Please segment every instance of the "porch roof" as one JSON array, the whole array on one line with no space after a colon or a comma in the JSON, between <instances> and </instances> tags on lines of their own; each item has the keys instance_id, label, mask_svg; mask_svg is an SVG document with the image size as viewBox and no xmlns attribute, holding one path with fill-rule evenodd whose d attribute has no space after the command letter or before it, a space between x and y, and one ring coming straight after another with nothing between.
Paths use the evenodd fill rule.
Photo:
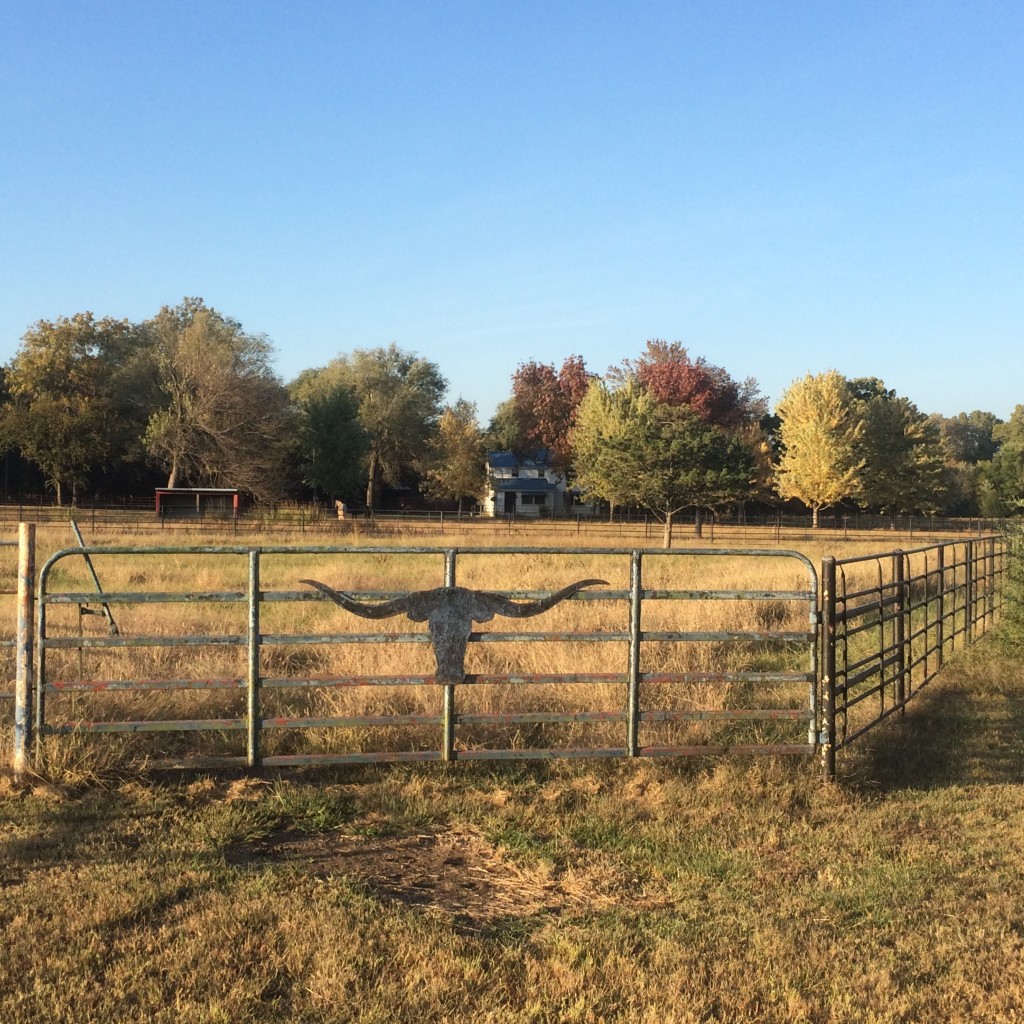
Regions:
<instances>
[{"instance_id":1,"label":"porch roof","mask_svg":"<svg viewBox=\"0 0 1024 1024\"><path fill-rule=\"evenodd\" d=\"M557 489L557 485L543 478L503 478L494 480L494 491L499 492L512 492L536 494L553 492Z\"/></svg>"}]
</instances>

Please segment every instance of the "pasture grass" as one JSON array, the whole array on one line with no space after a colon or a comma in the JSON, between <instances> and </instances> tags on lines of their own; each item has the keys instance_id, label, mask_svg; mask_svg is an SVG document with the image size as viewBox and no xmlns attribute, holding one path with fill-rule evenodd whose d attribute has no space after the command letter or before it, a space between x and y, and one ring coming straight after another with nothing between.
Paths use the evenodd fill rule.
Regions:
<instances>
[{"instance_id":1,"label":"pasture grass","mask_svg":"<svg viewBox=\"0 0 1024 1024\"><path fill-rule=\"evenodd\" d=\"M0 1009L8 1022L251 1021L752 1022L1013 1021L1024 1000L1024 790L1024 679L988 643L954 660L907 712L840 757L841 783L822 783L809 762L770 760L563 762L512 765L388 766L243 777L156 774L89 786L0 782L0 909L5 947L0 963Z\"/></svg>"},{"instance_id":2,"label":"pasture grass","mask_svg":"<svg viewBox=\"0 0 1024 1024\"><path fill-rule=\"evenodd\" d=\"M129 737L82 746L54 743L47 778L0 779L0 1012L9 1024L110 1021L283 1022L701 1022L1010 1022L1024 1014L1024 682L1018 664L987 641L952 660L902 717L892 719L839 756L840 783L824 783L809 759L578 761L375 766L267 773L261 777L149 771ZM100 576L108 590L145 586L223 588L225 577L184 557L159 565L114 566ZM142 604L125 608L125 629L238 628L239 607L209 605L212 617L173 605L170 623ZM421 587L426 578L404 564L396 587L386 554L359 564L359 589ZM283 648L281 669L330 668L337 648L322 647L301 655ZM312 632L332 614L318 602L280 605ZM573 602L559 622L600 627L602 603ZM240 671L235 652L217 651L188 673ZM171 673L180 654L159 652L146 671ZM308 566L296 561L278 570L281 589ZM759 609L773 628L788 621L788 609ZM734 568L724 559L712 586L727 586ZM397 692L376 696L382 705L408 710ZM537 562L535 584L547 587L552 565ZM591 575L586 555L560 571ZM369 671L389 664L387 651L370 655ZM89 672L114 668L89 651ZM63 589L83 586L70 565ZM499 707L499 695L482 694L481 707ZM584 656L567 644L566 661ZM224 697L205 695L212 711Z\"/></svg>"}]
</instances>

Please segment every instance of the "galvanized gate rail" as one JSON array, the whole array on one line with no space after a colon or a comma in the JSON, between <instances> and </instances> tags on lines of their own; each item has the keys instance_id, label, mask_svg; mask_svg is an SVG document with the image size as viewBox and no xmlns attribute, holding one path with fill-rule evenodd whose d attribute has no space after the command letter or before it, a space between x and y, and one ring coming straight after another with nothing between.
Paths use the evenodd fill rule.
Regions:
<instances>
[{"instance_id":1,"label":"galvanized gate rail","mask_svg":"<svg viewBox=\"0 0 1024 1024\"><path fill-rule=\"evenodd\" d=\"M223 758L253 767L297 764L566 757L675 756L736 753L800 754L814 752L821 737L817 696L818 586L814 566L800 553L775 550L645 550L557 548L287 547L182 547L79 547L57 552L43 565L38 578L35 673L35 752L42 758L47 737L76 734L216 731L245 734L245 755ZM619 672L467 673L459 683L438 683L435 675L271 675L263 670L264 653L270 648L333 644L431 643L430 632L301 634L263 631L260 611L275 603L322 600L319 592L263 589L263 565L268 559L316 556L332 565L334 576L347 557L369 555L387 558L417 555L440 561L442 587L457 588L459 569L466 558L506 560L513 556L606 559L628 563L628 588L581 591L571 600L626 604L627 628L528 632L472 631L468 643L547 643L618 644L626 653ZM50 587L56 566L65 559L83 555L158 560L178 555L244 558L246 565L246 587L230 591L107 591L102 600L110 605L175 604L198 602L245 604L245 630L227 634L132 635L127 626L120 636L57 635L49 630L50 610L97 599L95 593L63 591ZM244 650L245 673L205 678L181 672L177 678L99 679L51 679L47 661L50 653L73 649L106 653L115 649L177 647L184 655L199 648L232 647ZM151 718L50 721L46 702L55 695L94 695L129 691L136 694L200 690L245 690L245 713L205 719ZM428 686L441 691L441 714L337 715L267 714L265 704L274 692L315 693L335 687ZM796 565L806 584L799 588L713 590L676 585L646 588L643 570L653 562L678 566L684 558L707 563L724 558L767 558ZM572 686L579 683L610 684L622 695L619 708L552 712L531 710L502 713L460 713L455 695L459 687L494 684L518 687L531 684ZM661 602L695 602L771 602L806 608L805 627L793 629L644 629L644 613ZM437 727L438 743L430 749L267 754L263 748L271 730L344 729L380 726ZM598 746L484 747L460 736L460 729L476 726L548 726L569 723L622 726L620 742ZM791 688L781 700L743 708L650 707L645 702L651 687L706 685L743 688L748 693L798 687L801 693L798 707ZM663 723L707 722L728 729L746 723L791 723L804 729L800 735L740 743L728 735L718 741L686 744L645 742L645 731ZM739 668L673 671L658 666L659 650L689 643L703 643L752 654L752 663ZM757 667L768 648L784 654L782 667ZM510 592L515 600L546 598L550 591ZM361 594L372 601L395 598L393 591Z\"/></svg>"},{"instance_id":2,"label":"galvanized gate rail","mask_svg":"<svg viewBox=\"0 0 1024 1024\"><path fill-rule=\"evenodd\" d=\"M823 760L826 775L835 777L836 753L897 712L904 713L907 703L936 676L949 652L980 637L994 625L1001 604L1002 584L1009 554L1002 538L990 537L845 559L824 558L821 570L823 606L822 700L824 725Z\"/></svg>"}]
</instances>

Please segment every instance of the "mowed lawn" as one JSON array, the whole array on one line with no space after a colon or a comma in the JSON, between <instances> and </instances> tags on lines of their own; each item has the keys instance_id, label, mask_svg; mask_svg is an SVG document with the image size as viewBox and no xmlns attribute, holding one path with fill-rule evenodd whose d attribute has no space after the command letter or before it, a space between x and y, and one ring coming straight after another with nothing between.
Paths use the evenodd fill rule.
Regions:
<instances>
[{"instance_id":1,"label":"mowed lawn","mask_svg":"<svg viewBox=\"0 0 1024 1024\"><path fill-rule=\"evenodd\" d=\"M1013 1021L1024 1017L1024 673L988 641L952 662L906 714L840 757L841 783L824 784L809 761L644 761L384 766L248 779L228 776L114 777L71 789L39 780L23 787L0 778L0 1010L4 1022L380 1022Z\"/></svg>"}]
</instances>

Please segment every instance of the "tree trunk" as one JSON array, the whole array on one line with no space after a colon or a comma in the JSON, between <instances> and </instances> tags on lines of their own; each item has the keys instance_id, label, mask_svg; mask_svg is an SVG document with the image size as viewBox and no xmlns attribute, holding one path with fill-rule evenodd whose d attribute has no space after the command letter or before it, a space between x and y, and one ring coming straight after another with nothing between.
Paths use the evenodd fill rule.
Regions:
<instances>
[{"instance_id":1,"label":"tree trunk","mask_svg":"<svg viewBox=\"0 0 1024 1024\"><path fill-rule=\"evenodd\" d=\"M375 452L371 451L369 458L367 490L366 491L366 502L368 510L372 512L375 508L377 495L377 457Z\"/></svg>"},{"instance_id":2,"label":"tree trunk","mask_svg":"<svg viewBox=\"0 0 1024 1024\"><path fill-rule=\"evenodd\" d=\"M695 512L695 537L699 539L703 537L703 528L702 509L698 506Z\"/></svg>"},{"instance_id":3,"label":"tree trunk","mask_svg":"<svg viewBox=\"0 0 1024 1024\"><path fill-rule=\"evenodd\" d=\"M62 487L59 479L54 482L55 484L55 492L56 500L58 507L63 506L62 493Z\"/></svg>"},{"instance_id":4,"label":"tree trunk","mask_svg":"<svg viewBox=\"0 0 1024 1024\"><path fill-rule=\"evenodd\" d=\"M178 466L177 459L173 459L169 474L167 486L169 488L174 488L177 486L178 476Z\"/></svg>"},{"instance_id":5,"label":"tree trunk","mask_svg":"<svg viewBox=\"0 0 1024 1024\"><path fill-rule=\"evenodd\" d=\"M663 539L663 545L664 549L671 549L672 545L673 529L673 514L670 510L665 516Z\"/></svg>"},{"instance_id":6,"label":"tree trunk","mask_svg":"<svg viewBox=\"0 0 1024 1024\"><path fill-rule=\"evenodd\" d=\"M815 505L812 509L812 528L816 530L819 526L819 506Z\"/></svg>"}]
</instances>

